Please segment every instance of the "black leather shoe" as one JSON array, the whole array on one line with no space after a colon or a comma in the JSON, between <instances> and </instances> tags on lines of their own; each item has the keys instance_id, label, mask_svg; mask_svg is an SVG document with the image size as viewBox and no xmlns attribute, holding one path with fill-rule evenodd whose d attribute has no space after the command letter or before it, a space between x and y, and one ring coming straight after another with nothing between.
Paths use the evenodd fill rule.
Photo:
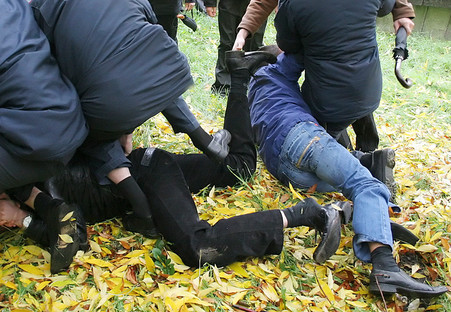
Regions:
<instances>
[{"instance_id":1,"label":"black leather shoe","mask_svg":"<svg viewBox=\"0 0 451 312\"><path fill-rule=\"evenodd\" d=\"M374 269L374 267L370 275L370 281L369 288L370 292L376 295L380 295L381 291L385 295L389 295L397 293L410 297L429 298L438 296L448 291L448 288L444 286L434 287L428 285L417 281L401 270L396 272Z\"/></svg>"},{"instance_id":2,"label":"black leather shoe","mask_svg":"<svg viewBox=\"0 0 451 312\"><path fill-rule=\"evenodd\" d=\"M217 94L222 97L226 97L228 94L230 90L230 85L225 85L221 84L216 81L211 87L211 92Z\"/></svg>"},{"instance_id":3,"label":"black leather shoe","mask_svg":"<svg viewBox=\"0 0 451 312\"><path fill-rule=\"evenodd\" d=\"M225 159L229 152L229 144L231 140L231 135L229 131L224 129L221 129L212 135L212 140L207 147L207 155L212 158L219 162L221 162Z\"/></svg>"},{"instance_id":4,"label":"black leather shoe","mask_svg":"<svg viewBox=\"0 0 451 312\"><path fill-rule=\"evenodd\" d=\"M50 269L53 274L66 270L72 262L75 255L80 248L80 245L87 241L86 226L78 206L74 204L68 204L63 202L48 214L47 222L49 235L49 240L51 260L51 265Z\"/></svg>"},{"instance_id":5,"label":"black leather shoe","mask_svg":"<svg viewBox=\"0 0 451 312\"><path fill-rule=\"evenodd\" d=\"M325 224L323 229L317 229L322 232L321 237L321 241L314 253L313 257L315 261L321 264L334 255L339 246L341 238L341 217L339 211L332 207L332 205L327 205L322 208L325 213L326 217Z\"/></svg>"},{"instance_id":6,"label":"black leather shoe","mask_svg":"<svg viewBox=\"0 0 451 312\"><path fill-rule=\"evenodd\" d=\"M133 213L123 215L122 220L125 229L131 232L136 232L141 234L146 237L151 238L156 238L160 236L157 230L152 217L148 218L142 218L138 217Z\"/></svg>"},{"instance_id":7,"label":"black leather shoe","mask_svg":"<svg viewBox=\"0 0 451 312\"><path fill-rule=\"evenodd\" d=\"M250 52L238 51L226 51L226 64L229 72L236 70L244 69L248 70L251 75L262 65L269 63L274 63L277 61L277 57L273 54L269 52L265 51L254 51Z\"/></svg>"}]
</instances>

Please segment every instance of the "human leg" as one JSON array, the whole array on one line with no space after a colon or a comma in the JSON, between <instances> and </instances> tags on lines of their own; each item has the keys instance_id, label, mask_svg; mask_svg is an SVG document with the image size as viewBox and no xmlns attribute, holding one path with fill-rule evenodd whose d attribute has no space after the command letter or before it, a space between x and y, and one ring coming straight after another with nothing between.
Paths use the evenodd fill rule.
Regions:
<instances>
[{"instance_id":1,"label":"human leg","mask_svg":"<svg viewBox=\"0 0 451 312\"><path fill-rule=\"evenodd\" d=\"M44 193L34 186L26 196L22 189L19 193L14 189L9 191L11 198L28 206L34 210L28 214L32 217L31 224L31 229L26 231L26 235L33 239L38 243L42 243L44 247L50 247L51 263L50 269L52 273L57 273L66 269L72 263L73 257L79 249L84 249L88 248L87 241L86 225L82 214L78 206L74 204L68 204L62 200L54 198Z\"/></svg>"},{"instance_id":2,"label":"human leg","mask_svg":"<svg viewBox=\"0 0 451 312\"><path fill-rule=\"evenodd\" d=\"M267 22L265 21L254 34L250 39L248 39L243 48L245 52L251 51L255 51L259 49L263 46L263 40Z\"/></svg>"},{"instance_id":3,"label":"human leg","mask_svg":"<svg viewBox=\"0 0 451 312\"><path fill-rule=\"evenodd\" d=\"M227 155L229 150L228 144L230 140L230 136L227 131L221 130L213 135L208 134L201 126L182 97L179 97L174 103L163 110L162 113L173 127L174 132L183 132L188 134L196 147L213 159L222 162Z\"/></svg>"},{"instance_id":4,"label":"human leg","mask_svg":"<svg viewBox=\"0 0 451 312\"><path fill-rule=\"evenodd\" d=\"M312 123L308 122L296 125L289 133L282 147L279 170L278 174L285 183L291 182L304 188L309 187L316 183L315 180L304 180L305 175L299 173L305 172L310 173L309 178L315 178L319 181L323 181L337 190L341 190L346 197L354 202L353 226L355 233L354 246L356 255L362 260L370 261L370 253L366 242L379 242L386 245L392 246L392 238L388 215L388 203L389 193L387 188L379 181L371 176L368 170L360 165L359 161L327 134L323 128Z\"/></svg>"},{"instance_id":5,"label":"human leg","mask_svg":"<svg viewBox=\"0 0 451 312\"><path fill-rule=\"evenodd\" d=\"M230 88L231 79L229 73L227 69L225 56L226 52L232 50L233 44L235 40L236 36L236 29L240 21L240 18L233 14L232 14L225 9L220 6L219 8L218 21L220 38L220 42L218 48L218 56L215 69L215 81L212 87L212 91L218 93L222 95L226 95Z\"/></svg>"},{"instance_id":6,"label":"human leg","mask_svg":"<svg viewBox=\"0 0 451 312\"><path fill-rule=\"evenodd\" d=\"M375 292L380 291L388 294L398 291L404 294L414 296L436 296L446 291L444 287L432 287L418 282L411 278L399 269L392 255L392 237L387 207L389 195L388 189L379 181L371 176L367 169L360 165L359 161L333 139L320 127L311 123L307 125L299 125L299 128L307 128L305 132L311 134L302 139L298 127L288 134L283 150L290 160L284 160L295 164L301 170L312 172L320 179L342 190L343 194L354 202L354 209L352 221L355 234L353 241L354 251L357 257L365 261L375 263L370 276L370 291Z\"/></svg>"},{"instance_id":7,"label":"human leg","mask_svg":"<svg viewBox=\"0 0 451 312\"><path fill-rule=\"evenodd\" d=\"M138 182L147 195L158 230L168 241L172 243L172 247L182 258L187 265L197 266L201 262L208 262L223 265L236 261L246 256L259 256L269 253L279 253L282 247L283 239L282 222L280 212L276 211L265 212L263 217L240 216L221 221L211 227L206 221L200 220L190 192L184 179L183 173L174 160L172 155L162 150L154 150L150 159L146 159L144 149L132 152L131 159L133 164L132 171Z\"/></svg>"},{"instance_id":8,"label":"human leg","mask_svg":"<svg viewBox=\"0 0 451 312\"><path fill-rule=\"evenodd\" d=\"M249 53L245 56L244 52L237 51L227 55L228 66L231 76L231 88L228 97L226 110L224 120L224 129L229 131L232 137L230 144L230 150L229 154L221 165L216 164L207 160L201 155L173 155L179 165L192 192L196 192L204 187L208 185L225 186L235 184L239 178L246 179L252 175L256 167L256 151L253 139L250 120L249 105L247 95L247 86L251 75L260 64L265 63L272 63L276 61L275 56L270 53L260 52ZM198 170L198 168L204 168L204 170Z\"/></svg>"},{"instance_id":9,"label":"human leg","mask_svg":"<svg viewBox=\"0 0 451 312\"><path fill-rule=\"evenodd\" d=\"M178 20L176 15L175 14L169 15L162 15L156 14L156 15L158 22L164 29L167 33L169 37L170 37L176 42L177 42L177 38Z\"/></svg>"}]
</instances>

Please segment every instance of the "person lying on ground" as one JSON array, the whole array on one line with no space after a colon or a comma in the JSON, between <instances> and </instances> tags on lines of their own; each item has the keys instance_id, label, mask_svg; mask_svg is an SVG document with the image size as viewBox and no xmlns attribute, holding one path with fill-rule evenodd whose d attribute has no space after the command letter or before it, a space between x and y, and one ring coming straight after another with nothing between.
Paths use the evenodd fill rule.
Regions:
<instances>
[{"instance_id":1,"label":"person lying on ground","mask_svg":"<svg viewBox=\"0 0 451 312\"><path fill-rule=\"evenodd\" d=\"M222 129L212 136L203 129L181 96L193 83L187 59L179 50L175 41L170 38L161 25L156 24L157 20L147 0L31 0L30 4L37 22L49 40L52 52L63 74L67 76L77 90L83 112L89 126L89 135L79 150L88 156L89 162L100 184L108 184L113 182L130 201L135 212L138 216L152 222L145 196L131 175L129 168L131 164L123 151L131 152L131 135L134 129L156 114L162 112L172 126L175 132L184 132L188 134L195 146L215 160L221 161L227 156L230 134Z\"/></svg>"},{"instance_id":2,"label":"person lying on ground","mask_svg":"<svg viewBox=\"0 0 451 312\"><path fill-rule=\"evenodd\" d=\"M367 159L358 159L335 140L335 135L354 120L366 115L377 107L381 94L381 76L375 37L375 21L381 2L377 0L358 3L350 0L319 2L289 1L281 0L275 22L279 47L286 52L280 54L276 63L262 68L255 74L249 87L249 96L251 120L260 155L269 172L284 184L303 189L315 189L320 192L340 191L347 198L353 202L352 224L354 229L353 246L356 257L363 261L373 263L369 288L373 294L391 294L396 292L413 297L428 297L440 295L447 291L446 287L432 287L414 280L399 268L393 256L393 238L387 206L391 195L385 178L393 179L394 154L388 150L376 151ZM306 77L301 92L298 81L305 68ZM314 82L323 80L329 82L322 87ZM242 51L231 51L231 55L239 56ZM383 175L377 179L372 175L379 172Z\"/></svg>"}]
</instances>

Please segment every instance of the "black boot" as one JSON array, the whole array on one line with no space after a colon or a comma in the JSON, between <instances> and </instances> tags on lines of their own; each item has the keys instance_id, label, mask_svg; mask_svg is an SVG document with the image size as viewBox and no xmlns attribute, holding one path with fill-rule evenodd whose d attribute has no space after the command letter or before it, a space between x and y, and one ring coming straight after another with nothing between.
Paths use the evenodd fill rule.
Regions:
<instances>
[{"instance_id":1,"label":"black boot","mask_svg":"<svg viewBox=\"0 0 451 312\"><path fill-rule=\"evenodd\" d=\"M382 269L373 269L370 275L370 283L369 288L370 292L376 295L384 294L385 295L389 295L397 293L410 297L429 298L438 296L448 291L448 287L444 286L433 287L417 281L401 270L398 272L387 271Z\"/></svg>"},{"instance_id":2,"label":"black boot","mask_svg":"<svg viewBox=\"0 0 451 312\"><path fill-rule=\"evenodd\" d=\"M222 129L212 135L208 134L200 125L199 127L192 131L187 133L196 147L212 159L220 163L225 159L229 152L229 144L231 140L231 135L226 129Z\"/></svg>"},{"instance_id":3,"label":"black boot","mask_svg":"<svg viewBox=\"0 0 451 312\"><path fill-rule=\"evenodd\" d=\"M313 198L308 198L292 207L282 210L288 221L288 227L303 226L309 226L321 232L321 241L315 251L313 257L316 262L323 263L335 253L339 246L341 237L341 217L338 210L331 205L321 206Z\"/></svg>"},{"instance_id":4,"label":"black boot","mask_svg":"<svg viewBox=\"0 0 451 312\"><path fill-rule=\"evenodd\" d=\"M50 269L53 274L66 270L70 266L77 251L82 248L87 248L87 237L86 226L82 215L77 205L73 204L70 205L63 202L50 213L47 219L49 238L51 261L51 267Z\"/></svg>"},{"instance_id":5,"label":"black boot","mask_svg":"<svg viewBox=\"0 0 451 312\"><path fill-rule=\"evenodd\" d=\"M231 140L231 136L230 132L224 129L220 129L220 130L213 134L211 142L209 143L205 152L209 157L221 163L227 156L229 152L229 144Z\"/></svg>"},{"instance_id":6,"label":"black boot","mask_svg":"<svg viewBox=\"0 0 451 312\"><path fill-rule=\"evenodd\" d=\"M420 297L427 298L440 295L448 291L447 287L442 286L438 287L433 287L423 283L419 282L412 278L400 269L393 257L392 250L389 246L384 245L374 249L371 253L371 260L373 264L373 268L370 277L369 289L371 293L378 295L389 295L397 293L411 297Z\"/></svg>"},{"instance_id":7,"label":"black boot","mask_svg":"<svg viewBox=\"0 0 451 312\"><path fill-rule=\"evenodd\" d=\"M251 74L255 73L256 70L262 65L269 63L274 63L278 60L275 55L269 52L265 51L254 51L250 52L238 51L226 51L226 64L230 73L235 70L246 69Z\"/></svg>"},{"instance_id":8,"label":"black boot","mask_svg":"<svg viewBox=\"0 0 451 312\"><path fill-rule=\"evenodd\" d=\"M395 198L397 191L397 185L394 179L393 169L395 165L395 151L389 148L385 148L387 149L378 150L364 155L359 159L362 165L366 167L371 173L373 177L374 177L385 184L389 190L391 195L390 201L393 203L395 202Z\"/></svg>"},{"instance_id":9,"label":"black boot","mask_svg":"<svg viewBox=\"0 0 451 312\"><path fill-rule=\"evenodd\" d=\"M35 214L30 214L31 218L32 218L30 223L28 227L25 229L24 234L35 242L41 246L46 248L49 247L49 241L47 224L37 215Z\"/></svg>"},{"instance_id":10,"label":"black boot","mask_svg":"<svg viewBox=\"0 0 451 312\"><path fill-rule=\"evenodd\" d=\"M87 241L86 226L81 212L78 206L74 204L68 204L59 199L53 199L48 195L43 193L39 193L36 198L34 204L36 214L43 219L47 226L51 259L51 273L57 273L67 269L72 262L73 258L82 245Z\"/></svg>"}]
</instances>

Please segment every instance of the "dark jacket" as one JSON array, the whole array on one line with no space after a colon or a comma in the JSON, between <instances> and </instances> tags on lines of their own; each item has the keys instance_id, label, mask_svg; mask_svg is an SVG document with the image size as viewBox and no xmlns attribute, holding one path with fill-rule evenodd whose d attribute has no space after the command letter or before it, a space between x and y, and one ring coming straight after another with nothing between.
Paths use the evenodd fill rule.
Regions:
<instances>
[{"instance_id":1,"label":"dark jacket","mask_svg":"<svg viewBox=\"0 0 451 312\"><path fill-rule=\"evenodd\" d=\"M122 133L127 133L174 102L192 83L189 66L185 56L179 51L175 42L169 38L161 26L155 24L155 16L147 0L34 0L30 3L34 10L36 20L48 37L61 69L73 83L78 91L85 116L92 131Z\"/></svg>"},{"instance_id":2,"label":"dark jacket","mask_svg":"<svg viewBox=\"0 0 451 312\"><path fill-rule=\"evenodd\" d=\"M346 0L297 1L289 0L281 0L275 22L277 33L277 40L279 47L287 53L297 53L300 62L305 65L305 80L302 86L302 95L312 110L313 116L321 122L346 122L355 120L367 115L372 112L378 107L381 95L382 85L382 78L376 36L376 17L381 1L377 0L362 1Z\"/></svg>"},{"instance_id":3,"label":"dark jacket","mask_svg":"<svg viewBox=\"0 0 451 312\"><path fill-rule=\"evenodd\" d=\"M43 161L55 160L71 155L84 140L87 134L87 127L81 109L76 91L70 82L60 74L57 63L51 55L47 39L40 30L33 17L32 12L26 1L20 0L2 0L0 4L0 28L2 32L2 43L0 47L0 146L13 154L25 159Z\"/></svg>"}]
</instances>

